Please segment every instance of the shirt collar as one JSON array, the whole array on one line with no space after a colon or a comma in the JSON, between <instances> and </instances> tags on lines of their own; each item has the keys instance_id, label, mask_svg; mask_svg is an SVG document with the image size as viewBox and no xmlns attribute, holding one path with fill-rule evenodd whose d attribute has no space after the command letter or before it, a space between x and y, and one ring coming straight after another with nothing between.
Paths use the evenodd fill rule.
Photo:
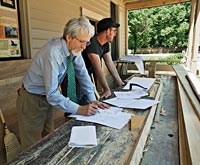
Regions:
<instances>
[{"instance_id":1,"label":"shirt collar","mask_svg":"<svg viewBox=\"0 0 200 165\"><path fill-rule=\"evenodd\" d=\"M64 53L66 56L66 57L70 56L70 53L68 49L66 43L66 39L65 41L62 37L61 41L64 52Z\"/></svg>"}]
</instances>

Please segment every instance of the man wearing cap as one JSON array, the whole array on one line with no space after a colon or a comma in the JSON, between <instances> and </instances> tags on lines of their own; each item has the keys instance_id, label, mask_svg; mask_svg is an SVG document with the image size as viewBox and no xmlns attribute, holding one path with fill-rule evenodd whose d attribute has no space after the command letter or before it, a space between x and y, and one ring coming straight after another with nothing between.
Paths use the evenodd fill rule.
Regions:
<instances>
[{"instance_id":1,"label":"man wearing cap","mask_svg":"<svg viewBox=\"0 0 200 165\"><path fill-rule=\"evenodd\" d=\"M91 75L93 73L100 83L103 89L102 93L101 94L101 98L106 98L110 96L111 92L107 82L105 76L101 67L101 58L103 58L107 68L110 73L116 82L118 86L120 86L124 85L124 83L121 79L113 62L112 59L110 51L109 45L113 40L117 33L117 28L121 25L117 23L116 23L110 18L105 18L101 20L100 20L97 25L97 35L96 35L90 39L91 43L82 53L88 72Z\"/></svg>"}]
</instances>

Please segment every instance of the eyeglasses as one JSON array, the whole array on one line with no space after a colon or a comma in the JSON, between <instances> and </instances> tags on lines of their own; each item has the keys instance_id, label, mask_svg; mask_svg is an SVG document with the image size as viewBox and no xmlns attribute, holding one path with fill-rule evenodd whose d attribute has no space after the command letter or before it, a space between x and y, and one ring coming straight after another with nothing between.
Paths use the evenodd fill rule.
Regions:
<instances>
[{"instance_id":1,"label":"eyeglasses","mask_svg":"<svg viewBox=\"0 0 200 165\"><path fill-rule=\"evenodd\" d=\"M115 35L116 33L117 35L117 29L114 29L114 30L110 28L110 31L113 31Z\"/></svg>"},{"instance_id":2,"label":"eyeglasses","mask_svg":"<svg viewBox=\"0 0 200 165\"><path fill-rule=\"evenodd\" d=\"M74 38L75 38L83 45L84 45L88 46L92 43L88 41L83 41L79 39L75 36Z\"/></svg>"}]
</instances>

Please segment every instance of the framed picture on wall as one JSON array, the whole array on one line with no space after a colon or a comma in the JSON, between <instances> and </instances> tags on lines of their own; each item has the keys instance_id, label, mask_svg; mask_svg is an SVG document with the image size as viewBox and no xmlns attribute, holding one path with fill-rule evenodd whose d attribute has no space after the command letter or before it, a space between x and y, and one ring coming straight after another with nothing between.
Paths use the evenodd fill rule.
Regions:
<instances>
[{"instance_id":1,"label":"framed picture on wall","mask_svg":"<svg viewBox=\"0 0 200 165\"><path fill-rule=\"evenodd\" d=\"M15 9L15 0L0 0L1 6L3 6Z\"/></svg>"},{"instance_id":2,"label":"framed picture on wall","mask_svg":"<svg viewBox=\"0 0 200 165\"><path fill-rule=\"evenodd\" d=\"M16 0L0 0L0 44L0 61L7 60L13 60L22 58L22 50L21 52L22 47L21 46L20 33L19 18L18 7L17 3L20 1Z\"/></svg>"}]
</instances>

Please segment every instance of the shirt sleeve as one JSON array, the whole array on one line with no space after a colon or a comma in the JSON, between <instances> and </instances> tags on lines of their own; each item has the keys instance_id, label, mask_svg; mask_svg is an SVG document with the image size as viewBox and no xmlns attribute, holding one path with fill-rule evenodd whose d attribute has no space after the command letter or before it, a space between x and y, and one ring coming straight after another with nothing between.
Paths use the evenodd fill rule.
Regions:
<instances>
[{"instance_id":1,"label":"shirt sleeve","mask_svg":"<svg viewBox=\"0 0 200 165\"><path fill-rule=\"evenodd\" d=\"M50 58L48 58L45 60L43 60L44 64L41 66L43 66L42 71L43 72L42 75L44 76L44 80L46 96L48 103L58 108L64 112L68 112L71 113L76 114L76 113L78 109L79 105L74 102L73 102L67 97L63 96L60 92L58 88L59 82L58 78L61 65L60 67L60 65L56 59L56 55L59 53L52 49L50 52Z\"/></svg>"}]
</instances>

